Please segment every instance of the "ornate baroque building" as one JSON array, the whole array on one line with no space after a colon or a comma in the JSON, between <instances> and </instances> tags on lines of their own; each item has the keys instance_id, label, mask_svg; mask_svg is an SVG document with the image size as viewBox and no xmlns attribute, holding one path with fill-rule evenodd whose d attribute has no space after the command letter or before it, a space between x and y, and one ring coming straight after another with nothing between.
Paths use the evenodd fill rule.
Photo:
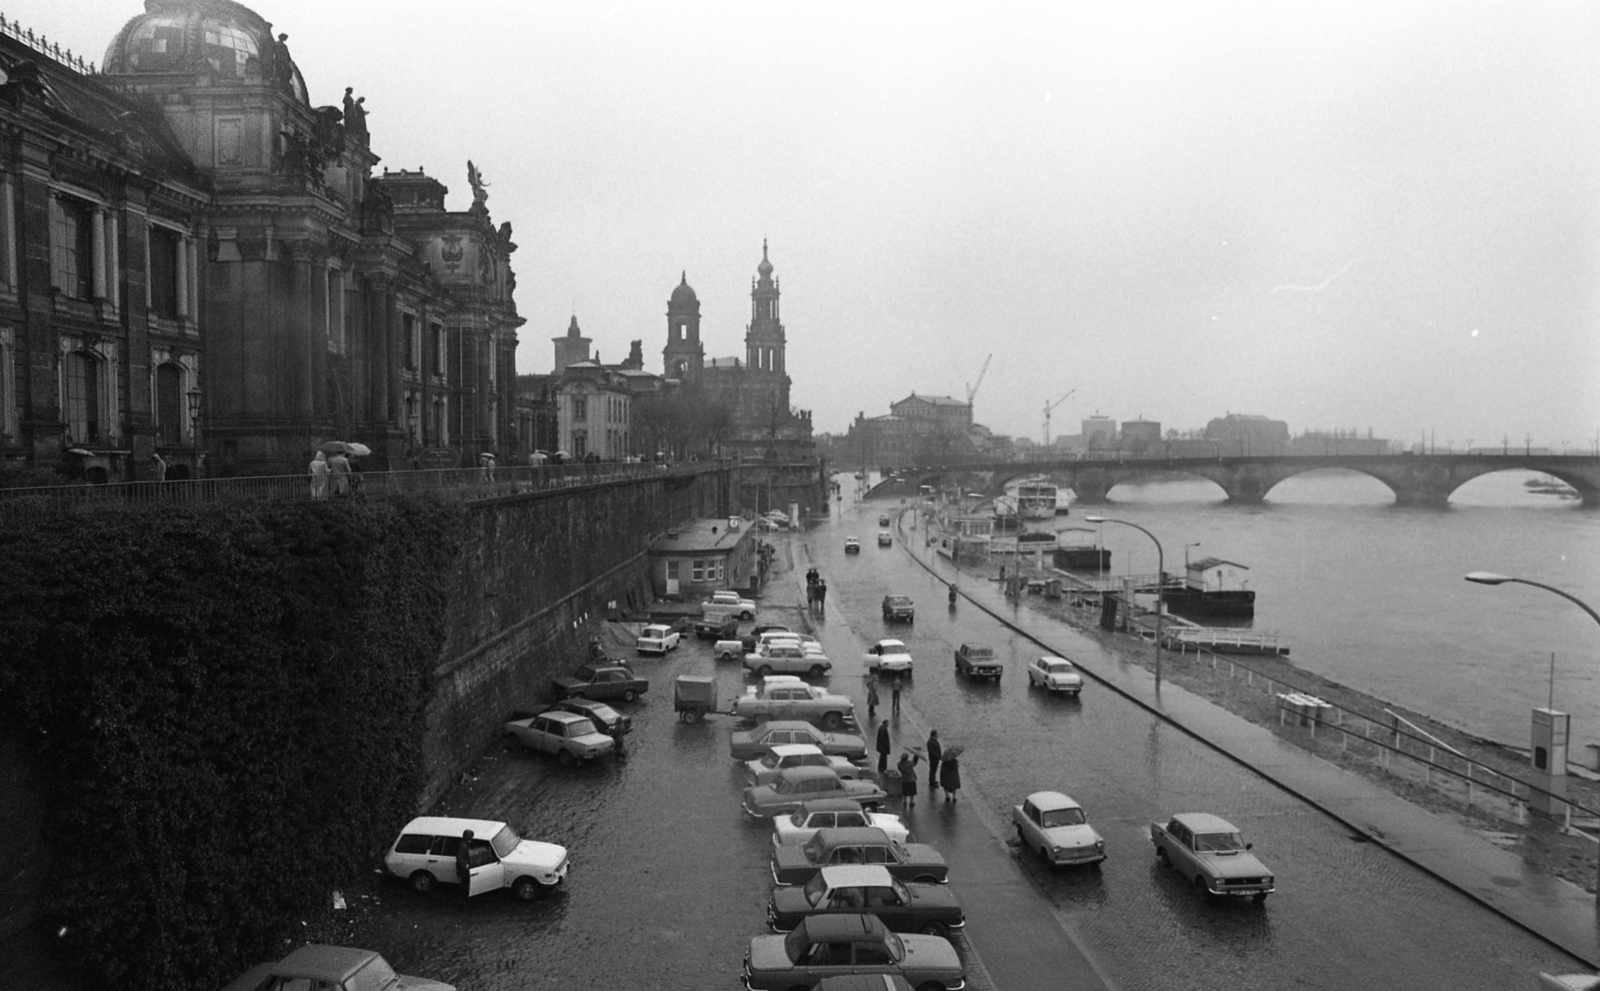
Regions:
<instances>
[{"instance_id":1,"label":"ornate baroque building","mask_svg":"<svg viewBox=\"0 0 1600 991\"><path fill-rule=\"evenodd\" d=\"M99 69L45 50L14 25L0 25L0 455L94 479L149 478L155 452L170 464L168 476L300 471L318 445L332 438L363 442L373 449L372 467L458 464L487 449L512 458L520 446L513 401L517 316L510 224L493 225L486 205L488 184L469 161L470 209L446 210L444 185L419 171L372 175L375 164L362 100L347 86L340 105L315 105L285 42L261 16L230 0L146 0L145 9L116 34Z\"/></svg>"}]
</instances>

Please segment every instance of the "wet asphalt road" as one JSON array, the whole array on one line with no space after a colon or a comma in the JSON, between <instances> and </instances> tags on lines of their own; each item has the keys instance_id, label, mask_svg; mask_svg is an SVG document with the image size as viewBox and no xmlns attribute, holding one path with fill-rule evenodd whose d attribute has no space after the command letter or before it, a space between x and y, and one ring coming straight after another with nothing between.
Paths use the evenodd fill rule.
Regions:
<instances>
[{"instance_id":1,"label":"wet asphalt road","mask_svg":"<svg viewBox=\"0 0 1600 991\"><path fill-rule=\"evenodd\" d=\"M1102 985L1122 989L1501 989L1533 986L1537 970L1572 971L1574 961L1378 848L1356 841L1337 823L1091 683L1080 702L1028 690L1022 667L1031 648L975 609L948 611L943 586L897 547L875 547L879 504L857 510L847 499L842 519L774 541L787 546L793 569L772 582L762 600L764 617L801 619L803 571L815 563L829 583L828 613L815 627L835 665L829 686L852 696L865 717L862 652L880 636L904 639L918 663L891 730L897 743L923 743L930 728L966 750L960 802L923 794L907 819L918 839L942 849L971 919L963 953L980 957L971 986L1018 990ZM689 640L668 658L637 663L652 690L630 708L636 726L623 760L569 771L543 756L496 747L446 801L449 812L509 820L526 836L567 845L575 862L564 891L529 905L495 894L464 904L448 892L417 896L398 881L379 886L379 908L366 915L354 944L379 949L403 971L450 981L465 991L523 988L737 988L747 939L764 931L770 828L739 811L740 769L726 755L731 716L684 725L672 713L670 680L679 673L715 673L726 700L744 686L740 668L712 660L707 644ZM1203 903L1175 875L1156 868L1147 823L1179 811L1212 811L1235 822L1278 878L1279 891L1262 905ZM1107 843L1109 858L1100 870L1050 870L1011 843L1010 807L1032 790L1062 789L1083 803ZM966 683L953 676L952 649L965 640L986 641L1010 659L1002 684ZM890 591L914 595L917 622L883 627L878 602ZM1116 663L1098 644L1062 627L1061 651ZM861 555L842 554L846 535L863 538Z\"/></svg>"}]
</instances>

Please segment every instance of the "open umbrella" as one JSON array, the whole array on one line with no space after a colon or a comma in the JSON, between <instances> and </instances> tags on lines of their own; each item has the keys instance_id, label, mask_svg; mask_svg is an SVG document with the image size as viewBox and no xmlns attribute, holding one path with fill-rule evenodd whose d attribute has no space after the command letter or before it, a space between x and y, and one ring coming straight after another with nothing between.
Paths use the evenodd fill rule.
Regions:
<instances>
[{"instance_id":1,"label":"open umbrella","mask_svg":"<svg viewBox=\"0 0 1600 991\"><path fill-rule=\"evenodd\" d=\"M93 452L85 449L75 447L67 449L65 453L83 456L93 456Z\"/></svg>"},{"instance_id":2,"label":"open umbrella","mask_svg":"<svg viewBox=\"0 0 1600 991\"><path fill-rule=\"evenodd\" d=\"M360 457L370 456L371 450L368 446L358 442L345 442L347 452L353 455Z\"/></svg>"},{"instance_id":3,"label":"open umbrella","mask_svg":"<svg viewBox=\"0 0 1600 991\"><path fill-rule=\"evenodd\" d=\"M332 440L324 442L320 445L319 449L328 454L339 453L344 453L350 451L350 445L346 442L339 440Z\"/></svg>"},{"instance_id":4,"label":"open umbrella","mask_svg":"<svg viewBox=\"0 0 1600 991\"><path fill-rule=\"evenodd\" d=\"M960 746L948 746L943 748L942 753L942 759L949 760L954 760L959 758L964 752L964 747Z\"/></svg>"}]
</instances>

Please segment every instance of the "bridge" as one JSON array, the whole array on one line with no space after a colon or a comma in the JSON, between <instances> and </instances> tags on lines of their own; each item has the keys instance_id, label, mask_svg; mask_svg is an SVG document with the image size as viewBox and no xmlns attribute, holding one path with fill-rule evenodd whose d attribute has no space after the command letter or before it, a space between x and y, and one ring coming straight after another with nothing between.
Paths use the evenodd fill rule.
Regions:
<instances>
[{"instance_id":1,"label":"bridge","mask_svg":"<svg viewBox=\"0 0 1600 991\"><path fill-rule=\"evenodd\" d=\"M897 470L898 479L875 486L871 494L887 494L904 486L914 495L920 485L936 485L948 478L977 473L989 474L996 489L1017 478L1044 475L1073 488L1081 504L1103 504L1111 488L1121 483L1148 479L1157 474L1181 473L1207 478L1221 487L1230 501L1247 504L1261 503L1271 489L1283 480L1308 471L1335 468L1350 470L1374 477L1389 487L1400 505L1445 507L1456 488L1477 477L1501 471L1520 470L1539 472L1557 478L1577 491L1584 506L1600 506L1600 457L1589 455L1522 453L1509 451L1505 453L1436 454L1239 456L1180 458L1130 456L912 467Z\"/></svg>"}]
</instances>

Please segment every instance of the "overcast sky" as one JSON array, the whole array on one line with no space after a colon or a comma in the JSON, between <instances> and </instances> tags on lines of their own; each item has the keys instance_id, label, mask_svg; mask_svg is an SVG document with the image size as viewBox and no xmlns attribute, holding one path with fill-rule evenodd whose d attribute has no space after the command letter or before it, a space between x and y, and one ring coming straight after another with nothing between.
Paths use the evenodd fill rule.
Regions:
<instances>
[{"instance_id":1,"label":"overcast sky","mask_svg":"<svg viewBox=\"0 0 1600 991\"><path fill-rule=\"evenodd\" d=\"M794 403L814 411L816 430L837 432L912 392L963 396L991 352L994 358L976 398L976 418L998 432L1040 438L1044 405L1074 391L1051 418L1054 435L1095 413L1189 429L1232 410L1288 420L1291 430L1354 429L1413 441L1431 429L1439 446L1523 441L1586 448L1600 442L1600 6L1581 2L1280 4L861 4L349 3L342 0L263 0L252 7L284 33L316 104L337 104L347 84L365 97L379 168L423 168L449 185L452 209L468 206L467 158L485 173L493 219L515 225L521 371L551 371L552 343L573 314L608 363L641 338L648 368L660 372L667 298L684 270L701 301L707 356L742 355L750 285L766 237L781 285ZM8 13L97 60L120 26L143 8L136 0L19 0Z\"/></svg>"}]
</instances>

